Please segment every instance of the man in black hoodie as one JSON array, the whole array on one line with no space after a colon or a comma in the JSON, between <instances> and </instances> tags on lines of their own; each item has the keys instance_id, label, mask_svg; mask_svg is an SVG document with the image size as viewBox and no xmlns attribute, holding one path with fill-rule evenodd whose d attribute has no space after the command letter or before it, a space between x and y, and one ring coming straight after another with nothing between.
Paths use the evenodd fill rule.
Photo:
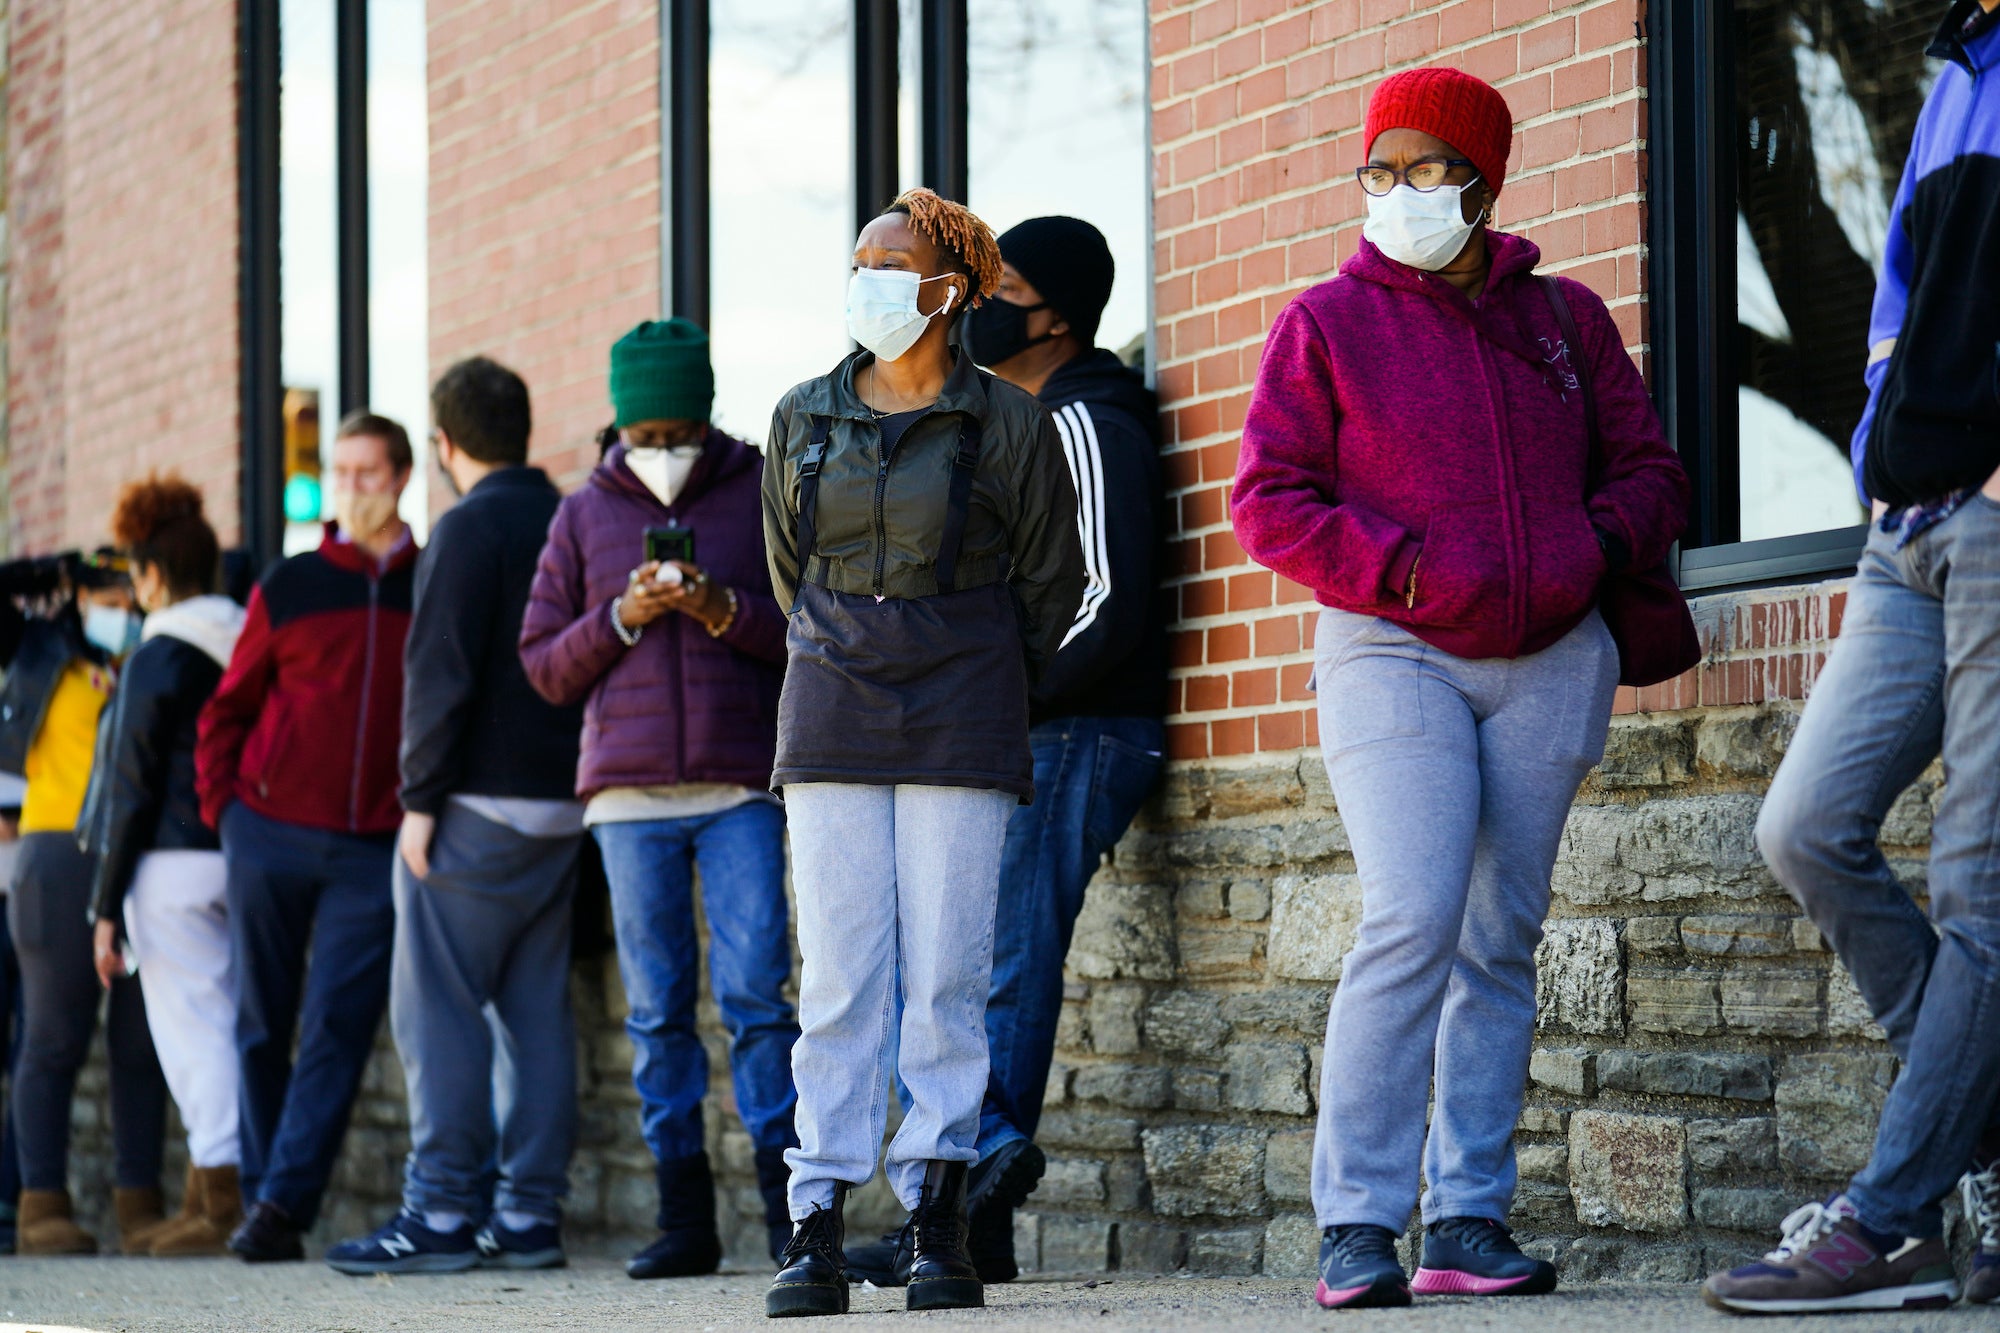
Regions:
<instances>
[{"instance_id":1,"label":"man in black hoodie","mask_svg":"<svg viewBox=\"0 0 2000 1333\"><path fill-rule=\"evenodd\" d=\"M987 1023L991 1068L977 1146L980 1157L967 1178L971 1254L983 1282L1009 1281L1019 1274L1013 1251L1013 1213L1039 1182L1047 1161L1032 1139L1038 1124L1063 997L1063 965L1088 883L1156 783L1162 763L1167 689L1166 619L1158 595L1165 516L1155 397L1140 375L1094 341L1113 283L1115 265L1103 235L1085 220L1056 216L1026 220L999 237L1004 276L997 295L967 316L966 346L979 365L1039 398L1057 423L1078 497L1087 582L1079 612L1031 701L1035 799L1012 816L1004 848ZM882 1286L898 1282L909 1248L887 1238L849 1250L849 1268Z\"/></svg>"}]
</instances>

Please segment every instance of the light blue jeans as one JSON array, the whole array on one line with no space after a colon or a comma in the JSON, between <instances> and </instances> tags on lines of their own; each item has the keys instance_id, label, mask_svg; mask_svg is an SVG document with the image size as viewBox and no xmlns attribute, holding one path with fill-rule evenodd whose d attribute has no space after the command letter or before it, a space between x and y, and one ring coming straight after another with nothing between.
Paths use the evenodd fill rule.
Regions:
<instances>
[{"instance_id":1,"label":"light blue jeans","mask_svg":"<svg viewBox=\"0 0 2000 1333\"><path fill-rule=\"evenodd\" d=\"M1760 813L1757 838L1766 861L1837 951L1904 1066L1883 1107L1871 1159L1846 1191L1865 1225L1889 1235L1931 1237L1943 1232L1938 1200L1968 1168L2000 1087L2000 504L1978 495L1898 551L1893 537L1873 527L1849 595L1842 629ZM1929 865L1930 919L1895 879L1876 842L1882 821L1893 800L1942 751L1946 780L1935 811Z\"/></svg>"},{"instance_id":2,"label":"light blue jeans","mask_svg":"<svg viewBox=\"0 0 2000 1333\"><path fill-rule=\"evenodd\" d=\"M1355 857L1363 903L1357 943L1345 960L1327 1030L1311 1190L1320 1226L1369 1222L1401 1233L1417 1200L1419 1162L1428 1188L1422 1203L1425 1223L1458 1216L1506 1220L1516 1181L1512 1136L1525 1089L1535 1015L1536 959L1560 835L1580 781L1602 755L1618 671L1616 645L1595 611L1559 642L1528 658L1471 660L1455 657L1378 618L1323 611L1314 648L1324 758ZM1435 1082L1435 1102L1427 1136L1425 1110Z\"/></svg>"},{"instance_id":3,"label":"light blue jeans","mask_svg":"<svg viewBox=\"0 0 2000 1333\"><path fill-rule=\"evenodd\" d=\"M991 972L1001 850L1016 798L996 791L946 787L811 783L786 786L803 967L800 994L801 1035L793 1051L799 1146L788 1151L790 1212L795 1220L831 1203L837 1182L860 1184L872 1178L886 1125L899 971L904 992L897 1069L912 1104L888 1151L888 1180L904 1207L915 1209L926 1161L974 1161L989 1067L985 1014Z\"/></svg>"}]
</instances>

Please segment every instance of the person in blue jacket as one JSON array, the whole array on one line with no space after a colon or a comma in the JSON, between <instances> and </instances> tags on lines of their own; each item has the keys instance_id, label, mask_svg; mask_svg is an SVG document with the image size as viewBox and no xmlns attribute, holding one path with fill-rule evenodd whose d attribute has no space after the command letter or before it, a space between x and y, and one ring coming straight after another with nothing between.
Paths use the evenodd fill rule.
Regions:
<instances>
[{"instance_id":1,"label":"person in blue jacket","mask_svg":"<svg viewBox=\"0 0 2000 1333\"><path fill-rule=\"evenodd\" d=\"M2000 1127L1994 1124L2000 1075L2000 711L2000 0L1956 0L1928 53L1945 63L1922 111L1896 200L1871 323L1867 407L1852 444L1858 487L1874 515L1838 639L1759 818L1758 841L1767 862L1837 951L1903 1066L1885 1102L1870 1160L1829 1203L1808 1202L1785 1220L1781 1245L1759 1262L1711 1277L1703 1289L1708 1303L1733 1312L1804 1312L1948 1305L1961 1289L1944 1239L1940 1198L1960 1183L1978 1244L1965 1296L1978 1304L2000 1298ZM1946 777L1934 820L1927 917L1890 871L1876 838L1896 795L1942 753Z\"/></svg>"}]
</instances>

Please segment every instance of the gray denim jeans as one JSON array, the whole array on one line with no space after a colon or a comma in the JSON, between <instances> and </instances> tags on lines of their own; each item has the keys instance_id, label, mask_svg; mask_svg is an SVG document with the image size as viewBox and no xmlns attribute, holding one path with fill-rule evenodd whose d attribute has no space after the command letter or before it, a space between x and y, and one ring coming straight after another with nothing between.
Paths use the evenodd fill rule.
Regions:
<instances>
[{"instance_id":1,"label":"gray denim jeans","mask_svg":"<svg viewBox=\"0 0 2000 1333\"><path fill-rule=\"evenodd\" d=\"M1424 1221L1473 1216L1505 1221L1517 1180L1512 1138L1525 1088L1535 1016L1536 960L1561 831L1581 779L1602 756L1618 671L1615 644L1595 612L1557 643L1527 658L1467 660L1442 652L1385 620L1332 610L1322 612L1315 647L1323 754L1360 877L1363 912L1356 944L1344 962L1327 1029L1311 1191L1320 1226L1368 1222L1402 1232L1417 1201L1419 1163L1425 1180ZM1427 1134L1425 1110L1435 1084L1435 1104Z\"/></svg>"},{"instance_id":2,"label":"gray denim jeans","mask_svg":"<svg viewBox=\"0 0 2000 1333\"><path fill-rule=\"evenodd\" d=\"M1757 829L1760 849L1775 874L1832 944L1904 1064L1882 1113L1871 1159L1847 1191L1866 1226L1884 1233L1928 1237L1943 1230L1938 1200L1968 1167L2000 1086L2000 505L1978 495L1898 551L1892 536L1873 528L1850 591L1840 634L1766 800ZM1942 751L1946 781L1936 808L1929 866L1930 920L1895 880L1876 841L1891 802Z\"/></svg>"},{"instance_id":3,"label":"gray denim jeans","mask_svg":"<svg viewBox=\"0 0 2000 1333\"><path fill-rule=\"evenodd\" d=\"M831 1202L838 1181L859 1185L872 1178L886 1125L897 977L904 991L897 1069L912 1105L888 1150L888 1180L905 1208L915 1208L927 1160L974 1161L989 1067L985 1014L991 969L1002 844L1017 798L997 791L935 786L815 783L786 786L802 967L799 1008L802 1033L792 1052L799 1147L788 1150L790 1211L796 1220Z\"/></svg>"}]
</instances>

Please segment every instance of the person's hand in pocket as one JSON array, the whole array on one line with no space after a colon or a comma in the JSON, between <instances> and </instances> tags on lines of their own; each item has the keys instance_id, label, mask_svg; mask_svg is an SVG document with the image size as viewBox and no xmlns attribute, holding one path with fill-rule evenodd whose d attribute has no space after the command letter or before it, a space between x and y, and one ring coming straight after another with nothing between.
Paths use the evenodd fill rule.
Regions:
<instances>
[{"instance_id":1,"label":"person's hand in pocket","mask_svg":"<svg viewBox=\"0 0 2000 1333\"><path fill-rule=\"evenodd\" d=\"M399 832L399 851L406 864L418 879L427 879L430 873L429 851L435 833L436 819L431 815L412 811L405 813Z\"/></svg>"}]
</instances>

